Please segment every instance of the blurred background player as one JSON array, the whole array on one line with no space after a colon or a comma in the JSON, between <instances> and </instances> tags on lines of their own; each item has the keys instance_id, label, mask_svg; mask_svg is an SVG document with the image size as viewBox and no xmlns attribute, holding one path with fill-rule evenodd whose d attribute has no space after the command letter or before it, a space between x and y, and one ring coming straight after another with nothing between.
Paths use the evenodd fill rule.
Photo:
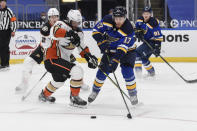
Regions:
<instances>
[{"instance_id":1,"label":"blurred background player","mask_svg":"<svg viewBox=\"0 0 197 131\"><path fill-rule=\"evenodd\" d=\"M146 44L147 43L142 43L136 50L137 54L135 68L136 75L140 77L142 76L142 63L148 73L148 76L155 76L155 70L151 63L149 59L152 54L154 54L157 58L160 54L161 46L161 41L163 41L163 37L159 24L159 20L155 18L151 17L152 12L151 8L147 6L147 7L144 8L142 15L137 21L136 24L135 36L141 40L141 39L145 39L154 49L154 51L151 50Z\"/></svg>"},{"instance_id":2,"label":"blurred background player","mask_svg":"<svg viewBox=\"0 0 197 131\"><path fill-rule=\"evenodd\" d=\"M29 80L31 76L33 67L38 64L39 64L43 61L45 49L46 49L51 46L50 30L53 25L59 20L59 11L55 8L50 8L48 11L48 22L46 22L40 30L41 36L41 41L39 46L33 51L31 55L25 58L23 65L22 74L22 78L20 83L15 89L17 94L18 93L24 93L27 89L29 85Z\"/></svg>"},{"instance_id":3,"label":"blurred background player","mask_svg":"<svg viewBox=\"0 0 197 131\"><path fill-rule=\"evenodd\" d=\"M128 91L130 98L132 102L132 105L136 105L138 103L135 78L133 70L135 62L136 54L135 50L136 46L134 43L135 41L133 35L134 37L134 31L132 26L130 22L126 17L127 12L125 8L121 6L117 6L113 11L113 13L114 14L105 16L101 21L96 24L93 30L93 38L96 40L99 47L103 56L102 56L100 65L101 71L100 69L97 71L96 78L93 85L92 92L89 96L88 98L88 102L93 102L96 98L100 91L103 85L106 78L106 77L102 71L106 72L108 74L114 72L118 66L119 62L120 64L121 70L124 80L125 78L126 87Z\"/></svg>"},{"instance_id":4,"label":"blurred background player","mask_svg":"<svg viewBox=\"0 0 197 131\"><path fill-rule=\"evenodd\" d=\"M68 78L72 78L70 80L70 105L73 106L79 107L83 107L87 105L87 102L80 97L79 98L80 89L83 83L83 69L79 65L74 63L70 61L70 56L75 48L77 46L81 56L82 57L86 59L88 63L88 67L91 68L95 69L97 66L97 58L94 56L90 54L89 49L84 43L83 38L84 37L83 33L79 27L78 27L81 23L82 19L81 14L78 10L70 10L67 15L68 20L64 21L57 21L55 25L52 27L51 32L51 36L53 36L52 44L50 48L47 49L46 55L46 59L44 62L46 70L52 74L53 80L51 80L39 96L39 100L42 102L55 102L55 97L51 96L57 89L61 87ZM81 46L84 50L80 49Z\"/></svg>"}]
</instances>

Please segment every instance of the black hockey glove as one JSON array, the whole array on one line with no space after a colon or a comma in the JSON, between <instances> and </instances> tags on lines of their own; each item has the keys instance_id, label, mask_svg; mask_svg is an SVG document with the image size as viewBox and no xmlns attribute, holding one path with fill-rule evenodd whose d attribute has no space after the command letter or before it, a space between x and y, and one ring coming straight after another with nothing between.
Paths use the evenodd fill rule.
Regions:
<instances>
[{"instance_id":1,"label":"black hockey glove","mask_svg":"<svg viewBox=\"0 0 197 131\"><path fill-rule=\"evenodd\" d=\"M140 28L137 28L134 30L136 38L140 39L140 40L144 39L144 30Z\"/></svg>"},{"instance_id":2,"label":"black hockey glove","mask_svg":"<svg viewBox=\"0 0 197 131\"><path fill-rule=\"evenodd\" d=\"M88 63L88 67L93 69L97 68L98 64L98 60L95 56L90 54L91 53L86 53L84 56L86 60Z\"/></svg>"},{"instance_id":3,"label":"black hockey glove","mask_svg":"<svg viewBox=\"0 0 197 131\"><path fill-rule=\"evenodd\" d=\"M109 63L109 73L110 73L114 72L117 68L119 63L119 61L115 59L112 59Z\"/></svg>"},{"instance_id":4,"label":"black hockey glove","mask_svg":"<svg viewBox=\"0 0 197 131\"><path fill-rule=\"evenodd\" d=\"M66 37L70 37L71 41L72 44L78 47L80 44L80 38L77 33L76 34L73 30L69 30L71 31L66 32Z\"/></svg>"},{"instance_id":5,"label":"black hockey glove","mask_svg":"<svg viewBox=\"0 0 197 131\"><path fill-rule=\"evenodd\" d=\"M156 43L154 47L153 54L156 56L154 57L158 57L160 55L161 45L162 44Z\"/></svg>"}]
</instances>

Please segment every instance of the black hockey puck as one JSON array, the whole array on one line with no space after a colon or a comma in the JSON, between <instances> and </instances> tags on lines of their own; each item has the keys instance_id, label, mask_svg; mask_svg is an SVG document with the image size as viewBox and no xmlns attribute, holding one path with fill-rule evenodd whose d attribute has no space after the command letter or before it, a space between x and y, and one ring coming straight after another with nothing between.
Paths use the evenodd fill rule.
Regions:
<instances>
[{"instance_id":1,"label":"black hockey puck","mask_svg":"<svg viewBox=\"0 0 197 131\"><path fill-rule=\"evenodd\" d=\"M89 118L93 119L96 119L96 116L92 116Z\"/></svg>"},{"instance_id":2,"label":"black hockey puck","mask_svg":"<svg viewBox=\"0 0 197 131\"><path fill-rule=\"evenodd\" d=\"M127 114L127 118L129 119L133 119L132 118L131 114Z\"/></svg>"}]
</instances>

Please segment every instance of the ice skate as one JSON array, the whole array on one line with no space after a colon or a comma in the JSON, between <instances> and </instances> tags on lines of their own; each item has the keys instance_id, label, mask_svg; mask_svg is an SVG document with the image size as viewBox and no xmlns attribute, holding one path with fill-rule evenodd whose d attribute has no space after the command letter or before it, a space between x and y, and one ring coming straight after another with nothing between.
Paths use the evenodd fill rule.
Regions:
<instances>
[{"instance_id":1,"label":"ice skate","mask_svg":"<svg viewBox=\"0 0 197 131\"><path fill-rule=\"evenodd\" d=\"M47 102L54 103L56 99L54 98L56 97L48 96L48 97L44 95L43 90L42 90L41 94L39 96L39 101L43 102Z\"/></svg>"},{"instance_id":2,"label":"ice skate","mask_svg":"<svg viewBox=\"0 0 197 131\"><path fill-rule=\"evenodd\" d=\"M86 108L87 104L87 102L78 96L74 96L70 95L70 104L69 105L71 106L83 108Z\"/></svg>"},{"instance_id":3,"label":"ice skate","mask_svg":"<svg viewBox=\"0 0 197 131\"><path fill-rule=\"evenodd\" d=\"M17 87L16 85L15 92L17 94L21 94L26 92L28 87L28 85L26 84L23 83L19 84Z\"/></svg>"},{"instance_id":4,"label":"ice skate","mask_svg":"<svg viewBox=\"0 0 197 131\"><path fill-rule=\"evenodd\" d=\"M89 103L92 103L96 98L99 93L97 92L91 91L93 92L89 95L88 100Z\"/></svg>"}]
</instances>

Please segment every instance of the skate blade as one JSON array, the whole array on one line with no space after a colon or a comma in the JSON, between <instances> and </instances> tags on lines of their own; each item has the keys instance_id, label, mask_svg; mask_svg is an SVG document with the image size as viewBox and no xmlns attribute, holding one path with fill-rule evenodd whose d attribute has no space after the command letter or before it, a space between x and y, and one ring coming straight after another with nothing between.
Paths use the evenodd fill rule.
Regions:
<instances>
[{"instance_id":1,"label":"skate blade","mask_svg":"<svg viewBox=\"0 0 197 131\"><path fill-rule=\"evenodd\" d=\"M78 105L73 103L69 103L69 106L72 107L78 108L87 109L87 105L89 104L82 106L84 105Z\"/></svg>"},{"instance_id":2,"label":"skate blade","mask_svg":"<svg viewBox=\"0 0 197 131\"><path fill-rule=\"evenodd\" d=\"M26 89L18 90L15 89L15 93L16 95L21 94L25 94L27 90Z\"/></svg>"},{"instance_id":3,"label":"skate blade","mask_svg":"<svg viewBox=\"0 0 197 131\"><path fill-rule=\"evenodd\" d=\"M2 68L4 69L0 69L0 72L5 72L10 70L10 68L4 68L6 69Z\"/></svg>"},{"instance_id":4,"label":"skate blade","mask_svg":"<svg viewBox=\"0 0 197 131\"><path fill-rule=\"evenodd\" d=\"M139 103L135 105L132 105L133 110L134 109L140 107L144 105L145 104L141 102L137 102Z\"/></svg>"},{"instance_id":5,"label":"skate blade","mask_svg":"<svg viewBox=\"0 0 197 131\"><path fill-rule=\"evenodd\" d=\"M43 104L55 104L55 100L54 102L47 101L43 101L38 99L39 102Z\"/></svg>"},{"instance_id":6,"label":"skate blade","mask_svg":"<svg viewBox=\"0 0 197 131\"><path fill-rule=\"evenodd\" d=\"M151 76L147 74L145 76L144 74L142 78L145 80L155 80L156 79L155 75L153 76Z\"/></svg>"}]
</instances>

